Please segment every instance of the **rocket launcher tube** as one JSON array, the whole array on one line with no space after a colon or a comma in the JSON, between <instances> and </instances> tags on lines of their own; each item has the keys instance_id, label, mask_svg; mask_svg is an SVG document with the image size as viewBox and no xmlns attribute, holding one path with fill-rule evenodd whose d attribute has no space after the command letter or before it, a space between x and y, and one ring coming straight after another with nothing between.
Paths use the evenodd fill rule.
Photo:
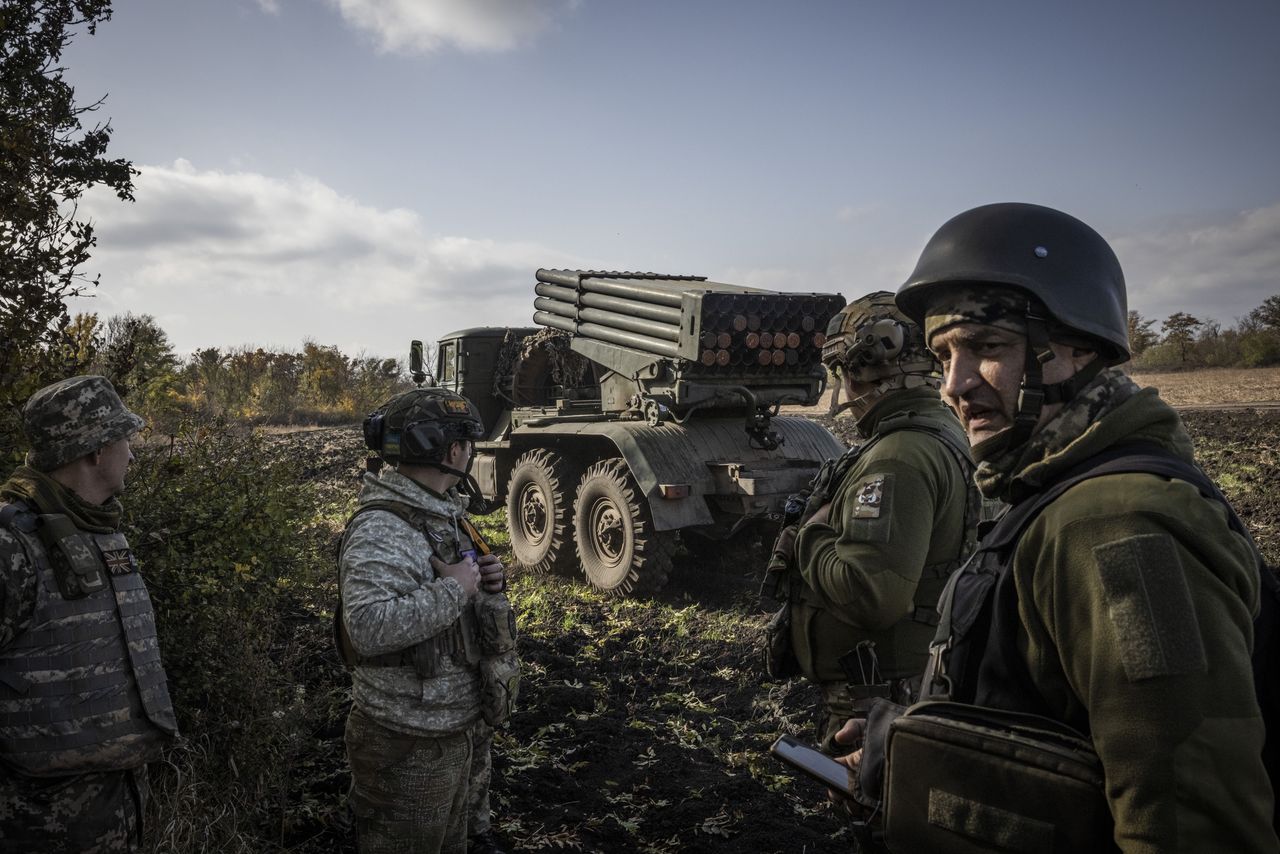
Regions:
<instances>
[{"instance_id":1,"label":"rocket launcher tube","mask_svg":"<svg viewBox=\"0 0 1280 854\"><path fill-rule=\"evenodd\" d=\"M532 318L535 323L584 337L635 349L648 353L676 358L680 357L678 344L593 323L577 323L573 320L544 311L536 311Z\"/></svg>"},{"instance_id":2,"label":"rocket launcher tube","mask_svg":"<svg viewBox=\"0 0 1280 854\"><path fill-rule=\"evenodd\" d=\"M681 310L677 308L588 292L578 292L571 288L543 283L538 283L535 287L535 294L569 303L576 302L583 306L603 309L646 319L665 322L679 327L683 318Z\"/></svg>"},{"instance_id":3,"label":"rocket launcher tube","mask_svg":"<svg viewBox=\"0 0 1280 854\"><path fill-rule=\"evenodd\" d=\"M575 318L581 321L597 323L619 329L666 340L679 341L680 331L678 326L663 323L592 308L576 308L572 304L545 297L538 297L534 302L535 309L549 312L568 318Z\"/></svg>"}]
</instances>

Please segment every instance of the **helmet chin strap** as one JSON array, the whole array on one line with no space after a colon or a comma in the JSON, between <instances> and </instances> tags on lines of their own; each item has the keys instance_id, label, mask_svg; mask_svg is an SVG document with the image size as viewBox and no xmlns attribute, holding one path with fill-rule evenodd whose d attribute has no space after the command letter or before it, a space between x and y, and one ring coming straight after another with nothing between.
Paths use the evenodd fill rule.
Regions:
<instances>
[{"instance_id":1,"label":"helmet chin strap","mask_svg":"<svg viewBox=\"0 0 1280 854\"><path fill-rule=\"evenodd\" d=\"M475 478L469 473L474 461L474 454L468 458L465 470L461 470L447 465L442 462L432 462L427 464L445 473L459 478L459 491L468 497L468 512L478 515L486 515L498 509L503 504L485 498Z\"/></svg>"},{"instance_id":2,"label":"helmet chin strap","mask_svg":"<svg viewBox=\"0 0 1280 854\"><path fill-rule=\"evenodd\" d=\"M1019 447L1030 439L1040 419L1044 406L1068 402L1101 372L1104 366L1100 358L1095 358L1066 380L1046 386L1043 381L1043 365L1056 358L1050 343L1049 321L1032 300L1028 300L1025 316L1027 330L1023 379L1019 391L1017 410L1006 447Z\"/></svg>"}]
</instances>

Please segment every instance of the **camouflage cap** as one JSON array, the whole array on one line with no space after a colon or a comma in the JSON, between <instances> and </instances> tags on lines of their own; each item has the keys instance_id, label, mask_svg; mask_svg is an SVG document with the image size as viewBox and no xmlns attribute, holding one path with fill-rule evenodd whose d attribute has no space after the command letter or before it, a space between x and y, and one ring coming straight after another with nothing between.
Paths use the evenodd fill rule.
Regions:
<instances>
[{"instance_id":1,"label":"camouflage cap","mask_svg":"<svg viewBox=\"0 0 1280 854\"><path fill-rule=\"evenodd\" d=\"M936 290L931 301L925 306L924 321L925 340L930 343L935 334L953 325L964 323L973 323L993 326L1024 335L1027 329L1025 317L1028 300L1027 294L1012 288L988 285L957 285Z\"/></svg>"},{"instance_id":2,"label":"camouflage cap","mask_svg":"<svg viewBox=\"0 0 1280 854\"><path fill-rule=\"evenodd\" d=\"M23 428L31 447L26 459L27 465L40 471L52 471L119 439L127 437L143 428L146 422L126 407L109 380L100 376L76 376L45 387L31 396L23 410Z\"/></svg>"}]
</instances>

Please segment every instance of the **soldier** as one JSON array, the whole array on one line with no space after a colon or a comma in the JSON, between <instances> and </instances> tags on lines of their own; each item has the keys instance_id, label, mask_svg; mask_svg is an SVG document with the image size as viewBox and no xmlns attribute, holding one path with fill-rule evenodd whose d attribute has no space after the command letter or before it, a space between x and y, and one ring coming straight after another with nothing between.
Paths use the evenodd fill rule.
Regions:
<instances>
[{"instance_id":1,"label":"soldier","mask_svg":"<svg viewBox=\"0 0 1280 854\"><path fill-rule=\"evenodd\" d=\"M788 589L792 647L802 673L821 688L822 703L817 736L824 749L833 750L832 737L847 717L861 714L872 697L887 696L905 704L914 698L938 617L935 607L944 583L975 544L980 500L970 481L973 469L963 431L956 417L940 400L937 362L924 346L922 331L894 306L892 293L877 291L849 304L831 320L822 357L846 397L839 409L851 411L864 442L821 470L794 541L794 566Z\"/></svg>"},{"instance_id":2,"label":"soldier","mask_svg":"<svg viewBox=\"0 0 1280 854\"><path fill-rule=\"evenodd\" d=\"M134 558L120 527L125 474L132 459L129 440L144 425L102 376L76 376L37 391L23 408L23 427L31 447L25 461L0 488L0 726L0 846L7 852L129 852L142 850L143 818L148 792L146 765L178 731L159 651L151 602Z\"/></svg>"},{"instance_id":3,"label":"soldier","mask_svg":"<svg viewBox=\"0 0 1280 854\"><path fill-rule=\"evenodd\" d=\"M340 559L343 630L349 635L348 660L353 666L353 707L347 723L346 745L353 776L351 799L361 854L408 850L423 852L497 852L489 821L488 792L492 728L510 713L517 682L514 616L504 595L504 567L489 551L466 516L467 500L455 487L468 476L475 440L485 435L476 408L464 398L439 388L415 389L393 397L365 421L366 444L394 468L366 475L356 511L345 533Z\"/></svg>"},{"instance_id":4,"label":"soldier","mask_svg":"<svg viewBox=\"0 0 1280 854\"><path fill-rule=\"evenodd\" d=\"M1126 852L1202 851L1275 852L1279 843L1272 829L1272 790L1261 760L1264 732L1251 671L1252 620L1259 607L1260 575L1252 545L1208 486L1193 485L1192 443L1177 414L1151 389L1141 389L1117 366L1128 359L1126 287L1118 260L1105 240L1085 224L1059 211L1027 204L994 204L963 212L939 228L897 296L898 306L922 326L944 369L944 397L957 409L971 440L982 494L1004 498L1023 521L1007 541L993 530L944 598L944 624L926 682L926 693L964 703L1047 716L1087 735L1101 763L1105 791L1098 793L1114 823L1090 843L1090 851L1118 848ZM1105 460L1136 449L1174 463L1184 475L1163 476L1146 469L1080 476ZM933 850L980 850L977 840L960 837ZM1079 817L1050 814L1052 833ZM928 780L930 790L952 791L952 780ZM1020 812L1016 789L1002 815ZM840 740L855 739L857 726L849 726ZM971 780L977 790L997 781Z\"/></svg>"}]
</instances>

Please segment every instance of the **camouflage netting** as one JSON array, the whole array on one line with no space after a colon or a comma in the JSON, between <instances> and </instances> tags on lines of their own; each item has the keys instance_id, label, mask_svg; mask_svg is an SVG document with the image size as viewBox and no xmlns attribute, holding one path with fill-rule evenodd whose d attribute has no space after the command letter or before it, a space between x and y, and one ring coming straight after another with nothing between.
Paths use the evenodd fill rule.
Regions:
<instances>
[{"instance_id":1,"label":"camouflage netting","mask_svg":"<svg viewBox=\"0 0 1280 854\"><path fill-rule=\"evenodd\" d=\"M512 400L512 382L514 376L518 376L517 386L528 391L535 387L558 386L566 389L582 386L592 365L588 359L570 349L571 335L558 330L543 329L522 339L509 330L497 355L494 373L494 394L506 400Z\"/></svg>"},{"instance_id":2,"label":"camouflage netting","mask_svg":"<svg viewBox=\"0 0 1280 854\"><path fill-rule=\"evenodd\" d=\"M550 329L544 329L524 339L521 348L521 359L529 359L537 350L545 353L553 383L565 388L576 387L581 385L591 362L588 359L570 349L570 337L566 332Z\"/></svg>"}]
</instances>

